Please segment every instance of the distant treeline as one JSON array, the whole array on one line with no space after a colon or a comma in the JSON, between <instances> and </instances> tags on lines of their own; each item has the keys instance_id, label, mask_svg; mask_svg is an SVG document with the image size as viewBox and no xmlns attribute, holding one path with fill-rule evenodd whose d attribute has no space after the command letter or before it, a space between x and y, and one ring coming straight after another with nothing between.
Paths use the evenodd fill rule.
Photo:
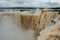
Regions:
<instances>
[{"instance_id":1,"label":"distant treeline","mask_svg":"<svg viewBox=\"0 0 60 40\"><path fill-rule=\"evenodd\" d=\"M49 8L37 7L0 7L0 9L60 9L60 7Z\"/></svg>"},{"instance_id":2,"label":"distant treeline","mask_svg":"<svg viewBox=\"0 0 60 40\"><path fill-rule=\"evenodd\" d=\"M0 9L43 9L45 8L41 8L33 7L0 7Z\"/></svg>"}]
</instances>

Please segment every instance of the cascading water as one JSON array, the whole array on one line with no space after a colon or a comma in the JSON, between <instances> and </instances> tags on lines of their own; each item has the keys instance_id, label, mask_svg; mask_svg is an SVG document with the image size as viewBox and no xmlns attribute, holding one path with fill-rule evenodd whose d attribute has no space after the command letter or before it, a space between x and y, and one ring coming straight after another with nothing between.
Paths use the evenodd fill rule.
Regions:
<instances>
[{"instance_id":1,"label":"cascading water","mask_svg":"<svg viewBox=\"0 0 60 40\"><path fill-rule=\"evenodd\" d=\"M46 11L46 10L40 10L40 9L37 9L36 10L34 9L34 10L26 10L26 11L20 11L20 10L17 11L15 8L14 12L13 9L11 9L8 11L8 9L6 9L5 11L2 12L0 12L0 40L41 40L41 38L43 39L43 37L44 35L47 36L45 35L46 34L46 31L48 32L48 35L50 32L49 31L51 29L53 31L52 29L53 29L53 27L55 28L56 26L53 26L53 25L55 25L54 20L57 23L57 22L60 22L58 20L60 18L60 16L58 16L58 13L56 11ZM40 35L39 34L40 34L40 32L42 33L41 35L42 35L41 38L40 38ZM56 31L55 31L55 29L54 29L54 33L53 34L55 34ZM57 31L58 34L60 31ZM57 30L59 27L57 27ZM59 25L59 23L57 25ZM46 31L44 31L45 29ZM53 26L53 27L50 26ZM45 34L42 34L45 33ZM48 28L46 29L46 28ZM42 33L42 32L44 32ZM51 28L50 27L51 27ZM50 28L50 29L49 29ZM49 30L48 29L49 29ZM51 32L52 33L52 32ZM38 38L37 38L38 37ZM40 39L39 38L40 38Z\"/></svg>"}]
</instances>

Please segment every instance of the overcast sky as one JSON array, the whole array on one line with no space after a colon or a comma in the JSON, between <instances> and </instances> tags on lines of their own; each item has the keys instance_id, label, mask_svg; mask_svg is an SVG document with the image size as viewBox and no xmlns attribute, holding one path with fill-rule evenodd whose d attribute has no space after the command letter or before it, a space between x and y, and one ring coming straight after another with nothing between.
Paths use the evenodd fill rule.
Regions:
<instances>
[{"instance_id":1,"label":"overcast sky","mask_svg":"<svg viewBox=\"0 0 60 40\"><path fill-rule=\"evenodd\" d=\"M0 0L0 7L60 7L60 0Z\"/></svg>"}]
</instances>

